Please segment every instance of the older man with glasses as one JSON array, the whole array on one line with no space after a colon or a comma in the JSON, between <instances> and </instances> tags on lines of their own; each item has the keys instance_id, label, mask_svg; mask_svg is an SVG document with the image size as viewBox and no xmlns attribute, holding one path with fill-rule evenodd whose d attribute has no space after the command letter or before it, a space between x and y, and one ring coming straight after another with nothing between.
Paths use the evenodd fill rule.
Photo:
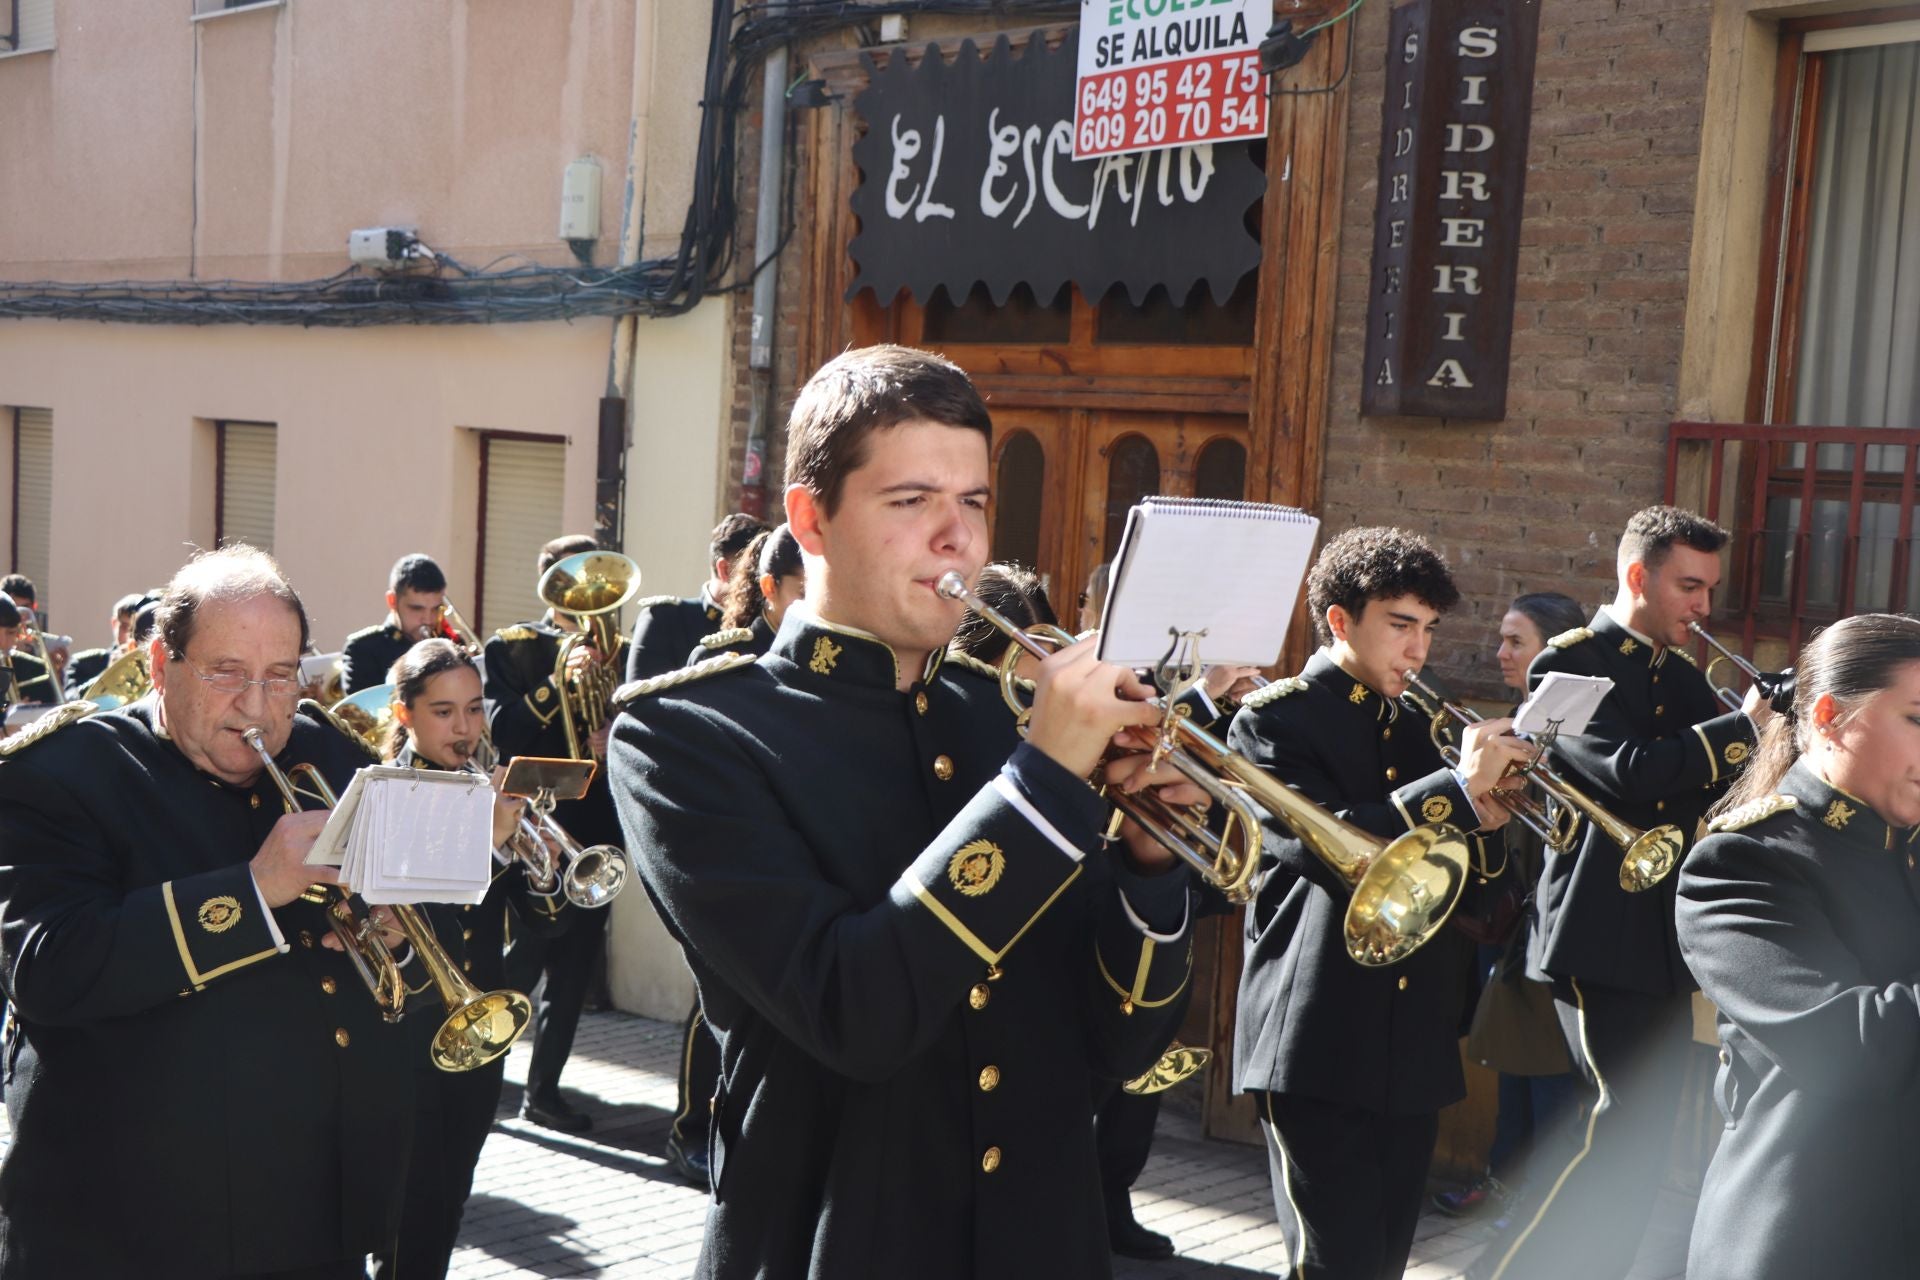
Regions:
<instances>
[{"instance_id":1,"label":"older man with glasses","mask_svg":"<svg viewBox=\"0 0 1920 1280\"><path fill-rule=\"evenodd\" d=\"M190 561L165 589L150 650L154 693L115 712L59 711L7 742L0 777L0 976L19 1022L4 1059L13 1142L0 1166L0 1277L360 1277L365 1255L394 1237L414 1075L404 1054L420 1042L384 1020L305 889L333 873L304 863L326 814L289 814L244 732L255 728L282 768L309 762L338 790L367 758L349 738L297 706L299 657L308 632L302 604L269 555L232 546Z\"/></svg>"}]
</instances>

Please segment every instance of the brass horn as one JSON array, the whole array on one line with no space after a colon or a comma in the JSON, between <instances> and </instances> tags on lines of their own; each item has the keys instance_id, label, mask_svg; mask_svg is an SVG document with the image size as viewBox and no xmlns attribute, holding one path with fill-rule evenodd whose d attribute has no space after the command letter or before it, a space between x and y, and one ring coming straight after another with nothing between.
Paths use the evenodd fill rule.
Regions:
<instances>
[{"instance_id":1,"label":"brass horn","mask_svg":"<svg viewBox=\"0 0 1920 1280\"><path fill-rule=\"evenodd\" d=\"M1502 791L1499 801L1551 849L1562 852L1572 849L1577 839L1581 817L1579 810L1558 802L1553 796L1544 804L1521 791ZM1473 725L1485 718L1466 705L1449 702L1415 671L1409 670L1402 674L1410 686L1407 697L1429 718L1430 736L1444 763L1457 769L1461 758L1460 750L1448 739L1449 724Z\"/></svg>"},{"instance_id":2,"label":"brass horn","mask_svg":"<svg viewBox=\"0 0 1920 1280\"><path fill-rule=\"evenodd\" d=\"M1751 683L1759 687L1764 695L1771 699L1779 690L1781 679L1762 671L1741 655L1719 641L1697 622L1691 621L1687 624L1689 630L1715 651L1715 655L1708 663L1703 673L1709 686L1723 707L1730 711L1739 711L1744 704L1744 694L1731 683L1723 685L1715 682L1715 669L1724 664L1731 665Z\"/></svg>"},{"instance_id":3,"label":"brass horn","mask_svg":"<svg viewBox=\"0 0 1920 1280\"><path fill-rule=\"evenodd\" d=\"M521 816L507 846L508 856L522 861L535 888L544 895L553 892L557 880L561 892L573 906L585 909L605 908L623 890L629 869L623 852L615 845L601 844L583 847L550 816L555 800L550 791L541 791L528 800L527 813ZM490 741L483 740L482 748L465 766L493 787L490 766L495 754Z\"/></svg>"},{"instance_id":4,"label":"brass horn","mask_svg":"<svg viewBox=\"0 0 1920 1280\"><path fill-rule=\"evenodd\" d=\"M484 648L483 642L467 623L454 605L443 598L438 617L440 633L447 639L451 641L471 658L479 658Z\"/></svg>"},{"instance_id":5,"label":"brass horn","mask_svg":"<svg viewBox=\"0 0 1920 1280\"><path fill-rule=\"evenodd\" d=\"M561 693L560 708L570 756L575 759L593 759L587 739L606 722L611 696L621 677L614 664L621 637L618 631L620 610L640 593L640 567L627 556L607 551L591 551L568 556L554 563L540 578L536 592L549 609L575 617L584 630L568 636L559 649L552 674ZM588 643L599 656L576 673L569 673L569 660L575 649Z\"/></svg>"},{"instance_id":6,"label":"brass horn","mask_svg":"<svg viewBox=\"0 0 1920 1280\"><path fill-rule=\"evenodd\" d=\"M1643 831L1619 819L1571 783L1549 763L1543 747L1528 764L1514 766L1512 776L1523 776L1534 782L1559 806L1583 817L1624 850L1624 857L1617 876L1621 888L1628 893L1644 892L1661 883L1677 865L1685 840L1680 828L1668 823ZM1416 672L1404 673L1410 684L1437 698L1430 686L1419 680ZM1481 719L1468 708L1452 708L1473 718L1468 723Z\"/></svg>"},{"instance_id":7,"label":"brass horn","mask_svg":"<svg viewBox=\"0 0 1920 1280\"><path fill-rule=\"evenodd\" d=\"M1461 897L1469 866L1466 838L1447 823L1422 826L1386 842L1348 823L1288 787L1184 717L1169 714L1162 724L1162 758L1226 809L1226 823L1219 836L1208 830L1199 815L1163 804L1150 791L1111 797L1116 806L1236 903L1249 900L1261 850L1260 808L1288 827L1306 848L1350 886L1351 898L1343 923L1348 954L1359 964L1380 967L1406 958L1440 929ZM949 571L936 585L942 597L963 601L1026 652L1045 658L1048 647L973 593L959 573ZM1055 645L1072 639L1056 629L1050 633Z\"/></svg>"},{"instance_id":8,"label":"brass horn","mask_svg":"<svg viewBox=\"0 0 1920 1280\"><path fill-rule=\"evenodd\" d=\"M391 683L382 683L343 697L326 708L337 725L347 730L376 756L384 756L386 743L396 716L393 705L395 686Z\"/></svg>"},{"instance_id":9,"label":"brass horn","mask_svg":"<svg viewBox=\"0 0 1920 1280\"><path fill-rule=\"evenodd\" d=\"M508 989L484 994L469 982L441 946L428 921L410 904L393 904L387 908L422 961L449 1015L436 1033L429 1053L435 1066L446 1072L462 1072L478 1068L506 1053L531 1021L532 1007L526 996ZM403 1010L407 990L396 963L370 915L363 917L354 909L348 890L338 885L325 885L326 909L333 930L388 1021L397 1021ZM315 766L304 762L283 773L267 749L259 728L249 726L242 735L260 757L267 772L280 791L289 814L304 810L303 797L317 801L324 808L335 808L336 797ZM304 775L307 789L298 789L292 778Z\"/></svg>"},{"instance_id":10,"label":"brass horn","mask_svg":"<svg viewBox=\"0 0 1920 1280\"><path fill-rule=\"evenodd\" d=\"M102 710L112 710L145 696L152 688L147 651L144 646L133 646L114 660L80 691L77 699L94 703Z\"/></svg>"}]
</instances>

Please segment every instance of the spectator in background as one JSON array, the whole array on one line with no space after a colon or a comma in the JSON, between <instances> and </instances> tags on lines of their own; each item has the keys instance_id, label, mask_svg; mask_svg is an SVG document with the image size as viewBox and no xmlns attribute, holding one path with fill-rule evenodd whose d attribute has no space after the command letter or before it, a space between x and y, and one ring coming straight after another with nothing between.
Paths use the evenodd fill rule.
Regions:
<instances>
[{"instance_id":1,"label":"spectator in background","mask_svg":"<svg viewBox=\"0 0 1920 1280\"><path fill-rule=\"evenodd\" d=\"M1576 1086L1554 1009L1551 987L1526 978L1527 912L1545 854L1539 836L1521 822L1510 822L1503 830L1509 863L1501 909L1489 921L1489 939L1481 944L1476 959L1483 984L1468 1037L1468 1056L1499 1072L1495 1132L1484 1173L1472 1185L1435 1194L1434 1207L1449 1216L1466 1217L1506 1207L1515 1191L1524 1186L1529 1157L1575 1096ZM1528 666L1550 638L1582 626L1586 618L1578 601L1560 593L1532 593L1514 598L1500 623L1497 657L1504 686L1515 701L1524 700Z\"/></svg>"}]
</instances>

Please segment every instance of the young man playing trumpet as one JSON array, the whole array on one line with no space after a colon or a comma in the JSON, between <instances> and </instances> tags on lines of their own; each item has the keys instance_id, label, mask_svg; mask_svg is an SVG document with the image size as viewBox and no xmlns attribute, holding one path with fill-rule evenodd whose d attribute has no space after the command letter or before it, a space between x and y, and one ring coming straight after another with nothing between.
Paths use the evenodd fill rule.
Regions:
<instances>
[{"instance_id":1,"label":"young man playing trumpet","mask_svg":"<svg viewBox=\"0 0 1920 1280\"><path fill-rule=\"evenodd\" d=\"M343 692L349 695L385 682L391 665L420 640L440 635L440 610L445 598L446 578L437 563L424 554L414 553L402 557L393 565L385 598L388 610L385 621L352 633L344 643L341 662Z\"/></svg>"},{"instance_id":2,"label":"young man playing trumpet","mask_svg":"<svg viewBox=\"0 0 1920 1280\"><path fill-rule=\"evenodd\" d=\"M1065 648L1040 665L1029 735L1022 741L994 681L945 656L963 607L935 590L949 571L972 582L986 560L990 417L961 370L930 353L885 346L852 350L821 368L798 394L788 432L786 516L805 553L806 599L792 606L766 656L730 655L626 687L612 742L613 785L638 871L669 929L685 948L724 1060L712 1114L712 1199L697 1277L757 1277L1100 1280L1111 1273L1089 1106L1097 1082L1125 1080L1152 1065L1177 1028L1189 976L1188 873L1131 823L1106 845L1108 805L1088 784L1124 730L1160 720L1133 674L1097 660L1091 641ZM1172 803L1199 802L1201 790L1134 749L1104 766L1109 787L1161 786Z\"/></svg>"},{"instance_id":3,"label":"young man playing trumpet","mask_svg":"<svg viewBox=\"0 0 1920 1280\"><path fill-rule=\"evenodd\" d=\"M1349 956L1341 929L1351 892L1287 827L1270 818L1265 841L1266 868L1246 917L1246 961L1239 996L1234 1069L1236 1088L1255 1096L1268 1142L1276 1212L1289 1242L1295 1277L1372 1280L1401 1276L1409 1255L1436 1136L1438 1111L1465 1094L1457 1044L1471 947L1465 935L1446 927L1404 961L1366 968ZM1308 605L1322 644L1298 676L1269 685L1246 698L1228 733L1233 748L1318 804L1384 841L1424 824L1445 822L1466 831L1492 832L1509 818L1492 793L1525 750L1503 718L1469 726L1461 736L1459 768L1444 766L1422 716L1401 713L1407 673L1424 667L1435 628L1460 597L1445 562L1424 539L1401 529L1362 527L1328 542L1307 578ZM1468 893L1500 870L1477 838Z\"/></svg>"},{"instance_id":4,"label":"young man playing trumpet","mask_svg":"<svg viewBox=\"0 0 1920 1280\"><path fill-rule=\"evenodd\" d=\"M1584 1112L1562 1138L1565 1151L1541 1154L1529 1193L1510 1216L1511 1232L1487 1251L1474 1274L1490 1277L1614 1280L1630 1271L1665 1170L1691 1033L1691 993L1697 986L1681 954L1675 925L1676 877L1670 874L1643 892L1628 892L1620 883L1622 848L1589 821L1575 850L1547 853L1536 899L1537 918L1529 943L1529 976L1551 983L1570 1058L1592 1092ZM1770 708L1755 688L1740 711L1726 713L1689 654L1690 626L1708 618L1728 533L1708 520L1674 507L1654 506L1632 516L1617 547L1617 596L1584 627L1554 636L1529 667L1533 687L1553 671L1609 678L1615 683L1582 736L1560 738L1552 751L1576 784L1611 814L1636 828L1676 827L1685 849L1707 809L1744 765Z\"/></svg>"}]
</instances>

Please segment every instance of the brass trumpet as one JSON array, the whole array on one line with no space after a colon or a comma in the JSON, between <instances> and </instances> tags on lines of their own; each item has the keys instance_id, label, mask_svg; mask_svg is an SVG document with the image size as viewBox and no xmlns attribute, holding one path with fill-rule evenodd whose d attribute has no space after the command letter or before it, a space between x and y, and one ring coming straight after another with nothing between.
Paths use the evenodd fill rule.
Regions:
<instances>
[{"instance_id":1,"label":"brass trumpet","mask_svg":"<svg viewBox=\"0 0 1920 1280\"><path fill-rule=\"evenodd\" d=\"M1626 851L1617 876L1621 889L1632 894L1649 890L1666 878L1677 864L1685 839L1679 828L1669 823L1644 831L1628 825L1590 798L1551 766L1543 747L1528 764L1514 766L1510 776L1523 777L1537 784L1553 804L1572 815L1574 824L1582 816ZM1445 714L1470 725L1483 719L1469 708L1443 702L1414 671L1402 673L1409 683L1446 708L1435 716L1435 743L1439 743L1439 718ZM1567 828L1565 844L1549 844L1559 852L1571 848L1576 828ZM1514 809L1502 793L1501 802Z\"/></svg>"},{"instance_id":2,"label":"brass trumpet","mask_svg":"<svg viewBox=\"0 0 1920 1280\"><path fill-rule=\"evenodd\" d=\"M1577 839L1581 818L1580 811L1551 798L1545 804L1520 791L1506 791L1499 798L1501 803L1549 848L1562 852L1572 849ZM1416 672L1409 670L1402 674L1410 686L1408 697L1430 720L1430 736L1444 763L1458 769L1461 752L1447 737L1450 722L1469 726L1485 719L1469 707L1449 702Z\"/></svg>"},{"instance_id":3,"label":"brass trumpet","mask_svg":"<svg viewBox=\"0 0 1920 1280\"><path fill-rule=\"evenodd\" d=\"M427 920L410 904L395 904L387 908L422 961L449 1015L436 1033L429 1053L435 1066L446 1072L462 1072L478 1068L506 1053L531 1021L532 1005L525 995L507 989L484 994L468 982L440 944ZM333 884L322 886L329 923L387 1021L398 1021L408 992L399 968L370 914L363 918L354 910L348 890ZM242 736L259 755L268 774L280 790L287 813L302 812L304 796L331 810L337 802L333 791L313 765L303 763L284 773L274 761L258 727L247 727ZM307 790L298 789L291 777L305 775Z\"/></svg>"},{"instance_id":4,"label":"brass trumpet","mask_svg":"<svg viewBox=\"0 0 1920 1280\"><path fill-rule=\"evenodd\" d=\"M1697 622L1690 621L1687 628L1716 652L1703 672L1708 684L1723 707L1730 711L1739 711L1744 704L1744 694L1731 684L1716 684L1714 677L1715 669L1724 663L1733 666L1752 684L1760 688L1763 695L1770 699L1779 694L1784 678L1763 672L1738 653L1720 642Z\"/></svg>"},{"instance_id":5,"label":"brass trumpet","mask_svg":"<svg viewBox=\"0 0 1920 1280\"><path fill-rule=\"evenodd\" d=\"M1352 891L1344 922L1345 948L1358 964L1380 967L1404 959L1434 935L1452 912L1464 888L1469 864L1466 838L1447 823L1419 827L1386 843L1350 824L1286 786L1208 732L1169 712L1161 727L1159 756L1226 810L1225 825L1218 836L1207 829L1202 815L1161 802L1151 791L1112 797L1114 805L1238 904L1250 899L1261 850L1261 808L1287 826L1311 853L1335 872ZM963 601L1023 650L1042 658L1073 638L1057 628L1035 628L1032 635L974 594L958 572L948 572L936 584L942 597ZM1150 703L1166 712L1163 699Z\"/></svg>"},{"instance_id":6,"label":"brass trumpet","mask_svg":"<svg viewBox=\"0 0 1920 1280\"><path fill-rule=\"evenodd\" d=\"M606 722L610 700L622 674L614 668L620 640L619 611L640 592L641 574L636 562L615 552L593 551L568 556L551 565L537 584L537 595L555 612L571 615L584 629L568 636L559 648L552 676L561 693L560 708L570 756L575 759L593 759L587 739ZM568 671L571 654L585 644L600 656L576 673Z\"/></svg>"},{"instance_id":7,"label":"brass trumpet","mask_svg":"<svg viewBox=\"0 0 1920 1280\"><path fill-rule=\"evenodd\" d=\"M30 608L22 608L21 613L23 631L33 644L46 676L51 695L51 703L56 706L66 702L62 673L56 670L36 613Z\"/></svg>"},{"instance_id":8,"label":"brass trumpet","mask_svg":"<svg viewBox=\"0 0 1920 1280\"><path fill-rule=\"evenodd\" d=\"M451 641L471 658L478 658L484 649L483 642L467 623L454 605L443 598L438 615L438 624L441 635Z\"/></svg>"},{"instance_id":9,"label":"brass trumpet","mask_svg":"<svg viewBox=\"0 0 1920 1280\"><path fill-rule=\"evenodd\" d=\"M583 847L550 816L555 800L551 792L544 790L528 799L527 810L532 816L521 815L507 845L508 855L496 854L503 864L512 859L522 862L537 892L550 895L557 886L570 903L582 909L604 908L622 891L629 869L623 852L611 843ZM492 789L491 765L495 757L491 742L485 740L464 768L481 776ZM557 860L552 847L560 849Z\"/></svg>"}]
</instances>

